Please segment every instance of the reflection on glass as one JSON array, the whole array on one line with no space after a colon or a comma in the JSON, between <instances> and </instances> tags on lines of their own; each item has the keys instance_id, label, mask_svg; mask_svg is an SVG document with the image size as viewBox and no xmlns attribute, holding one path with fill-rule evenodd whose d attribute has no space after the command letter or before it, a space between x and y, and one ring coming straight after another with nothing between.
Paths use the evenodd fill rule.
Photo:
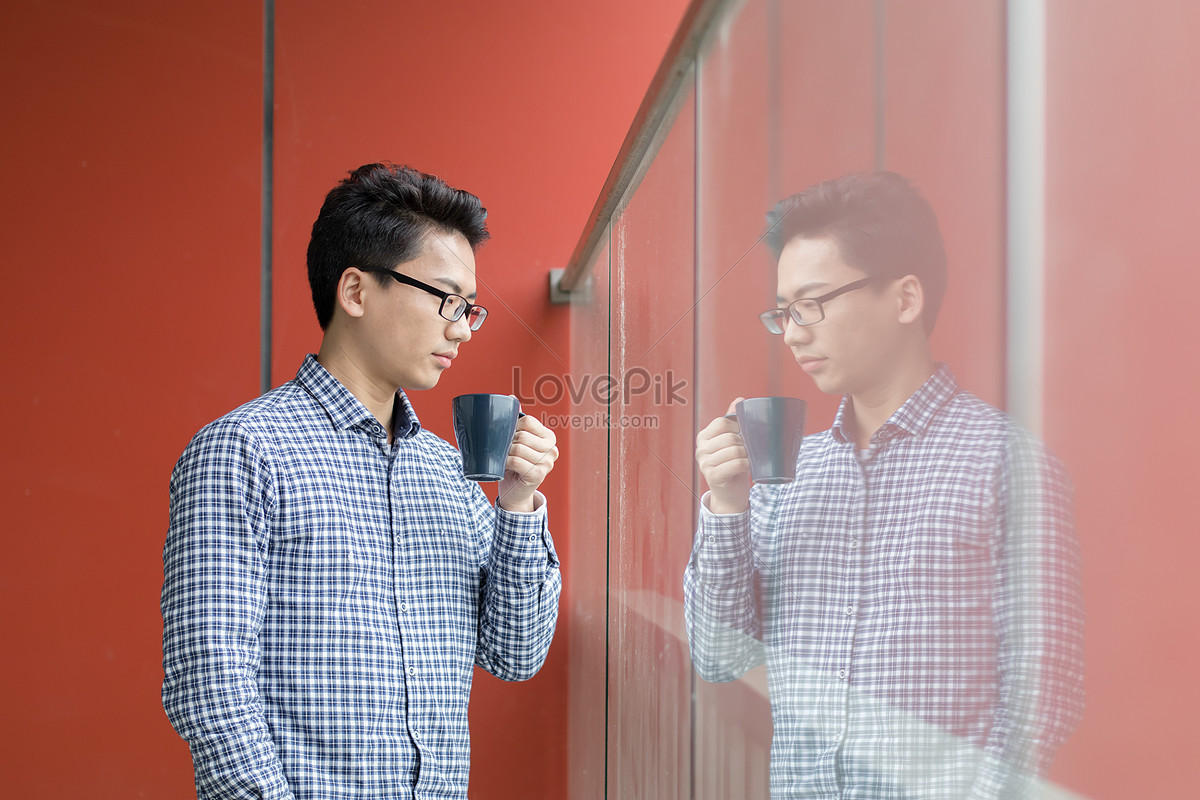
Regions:
<instances>
[{"instance_id":1,"label":"reflection on glass","mask_svg":"<svg viewBox=\"0 0 1200 800\"><path fill-rule=\"evenodd\" d=\"M1043 444L1002 413L960 387L948 365L934 361L929 341L946 287L946 256L934 211L908 180L891 172L872 171L824 181L779 203L768 217L768 239L777 257L776 284L779 309L859 283L823 309L823 318L802 325L789 315L779 321L796 366L821 392L843 398L829 429L805 437L792 484L753 487L737 421L718 415L697 436L696 461L707 486L684 582L685 623L695 669L708 682L730 681L765 663L774 728L770 766L771 797L862 797L874 800L1026 797L1082 714L1082 624L1077 553L1067 476Z\"/></svg>"}]
</instances>

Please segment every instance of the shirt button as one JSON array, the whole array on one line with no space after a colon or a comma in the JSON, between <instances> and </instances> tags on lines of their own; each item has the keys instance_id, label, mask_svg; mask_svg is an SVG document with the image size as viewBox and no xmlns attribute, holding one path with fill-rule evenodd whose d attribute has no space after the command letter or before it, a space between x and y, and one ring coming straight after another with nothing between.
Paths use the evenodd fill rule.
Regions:
<instances>
[{"instance_id":1,"label":"shirt button","mask_svg":"<svg viewBox=\"0 0 1200 800\"><path fill-rule=\"evenodd\" d=\"M528 538L529 541L532 542L536 541L537 537L536 534L531 534Z\"/></svg>"},{"instance_id":2,"label":"shirt button","mask_svg":"<svg viewBox=\"0 0 1200 800\"><path fill-rule=\"evenodd\" d=\"M848 605L845 610L846 615L853 615L855 611L855 609L853 605Z\"/></svg>"},{"instance_id":3,"label":"shirt button","mask_svg":"<svg viewBox=\"0 0 1200 800\"><path fill-rule=\"evenodd\" d=\"M416 671L415 667L410 666L408 669L408 673L411 677L416 675Z\"/></svg>"},{"instance_id":4,"label":"shirt button","mask_svg":"<svg viewBox=\"0 0 1200 800\"><path fill-rule=\"evenodd\" d=\"M403 601L400 605L400 610L405 613L408 609L407 603Z\"/></svg>"},{"instance_id":5,"label":"shirt button","mask_svg":"<svg viewBox=\"0 0 1200 800\"><path fill-rule=\"evenodd\" d=\"M853 539L850 544L852 548L857 548L859 545L859 540L857 539Z\"/></svg>"},{"instance_id":6,"label":"shirt button","mask_svg":"<svg viewBox=\"0 0 1200 800\"><path fill-rule=\"evenodd\" d=\"M843 669L841 670L840 670L838 674L838 678L842 680L845 680L847 675L847 670Z\"/></svg>"},{"instance_id":7,"label":"shirt button","mask_svg":"<svg viewBox=\"0 0 1200 800\"><path fill-rule=\"evenodd\" d=\"M413 736L414 740L420 740L421 736L419 732L420 731L413 731Z\"/></svg>"}]
</instances>

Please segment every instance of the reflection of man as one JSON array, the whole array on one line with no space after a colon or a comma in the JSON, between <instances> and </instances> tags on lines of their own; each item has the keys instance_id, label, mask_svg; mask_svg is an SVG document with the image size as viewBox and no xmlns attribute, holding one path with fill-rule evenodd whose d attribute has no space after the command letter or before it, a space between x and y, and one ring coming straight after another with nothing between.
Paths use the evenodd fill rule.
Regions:
<instances>
[{"instance_id":1,"label":"reflection of man","mask_svg":"<svg viewBox=\"0 0 1200 800\"><path fill-rule=\"evenodd\" d=\"M763 313L762 322L788 344L799 366L824 392L844 395L831 429L804 439L794 484L750 487L748 462L734 420L716 418L696 438L699 468L709 486L685 579L686 620L695 668L708 681L732 680L765 661L774 723L770 783L773 798L1003 798L1023 796L1078 721L1082 708L1082 656L1077 554L1066 476L1040 443L998 411L959 388L947 367L932 361L928 340L945 287L945 256L934 213L907 181L889 172L850 175L817 185L780 203L769 217L778 263L778 308Z\"/></svg>"},{"instance_id":2,"label":"reflection of man","mask_svg":"<svg viewBox=\"0 0 1200 800\"><path fill-rule=\"evenodd\" d=\"M420 426L406 391L432 388L487 313L475 300L475 247L488 236L478 198L408 168L375 164L361 167L329 193L313 228L307 259L313 299L324 335L319 355L306 358L295 379L205 427L186 448L171 478L171 523L164 553L164 705L172 723L192 749L199 798L466 798L469 761L467 703L475 664L508 681L530 678L546 657L556 621L560 577L539 486L558 455L553 434L528 415L518 425L494 510L477 485L463 478L458 451Z\"/></svg>"}]
</instances>

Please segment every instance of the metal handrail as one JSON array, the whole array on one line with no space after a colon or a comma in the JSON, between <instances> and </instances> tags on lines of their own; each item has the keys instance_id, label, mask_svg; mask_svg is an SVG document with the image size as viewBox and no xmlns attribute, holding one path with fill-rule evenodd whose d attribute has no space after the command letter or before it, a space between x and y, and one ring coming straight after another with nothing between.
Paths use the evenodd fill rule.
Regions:
<instances>
[{"instance_id":1,"label":"metal handrail","mask_svg":"<svg viewBox=\"0 0 1200 800\"><path fill-rule=\"evenodd\" d=\"M592 258L600 247L608 224L621 202L640 182L658 150L676 110L687 77L714 24L735 0L692 0L688 7L638 110L569 261L564 269L551 272L551 293L556 302L565 302L568 294L579 289L586 279Z\"/></svg>"}]
</instances>

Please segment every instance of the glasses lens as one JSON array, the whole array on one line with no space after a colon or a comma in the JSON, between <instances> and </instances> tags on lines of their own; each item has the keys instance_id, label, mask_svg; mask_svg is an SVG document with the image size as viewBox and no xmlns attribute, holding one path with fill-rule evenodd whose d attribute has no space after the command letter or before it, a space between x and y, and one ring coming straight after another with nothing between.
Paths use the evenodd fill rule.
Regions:
<instances>
[{"instance_id":1,"label":"glasses lens","mask_svg":"<svg viewBox=\"0 0 1200 800\"><path fill-rule=\"evenodd\" d=\"M774 309L761 313L759 317L764 326L770 333L778 335L783 333L782 320L785 313L784 309Z\"/></svg>"},{"instance_id":2,"label":"glasses lens","mask_svg":"<svg viewBox=\"0 0 1200 800\"><path fill-rule=\"evenodd\" d=\"M462 296L451 294L444 298L439 312L442 317L450 321L456 321L462 316L467 306L467 302Z\"/></svg>"},{"instance_id":3,"label":"glasses lens","mask_svg":"<svg viewBox=\"0 0 1200 800\"><path fill-rule=\"evenodd\" d=\"M468 315L469 330L475 331L480 328L487 316L487 310L480 306L473 306Z\"/></svg>"},{"instance_id":4,"label":"glasses lens","mask_svg":"<svg viewBox=\"0 0 1200 800\"><path fill-rule=\"evenodd\" d=\"M802 299L792 303L789 307L790 317L799 325L809 325L823 320L823 310L821 304L813 300Z\"/></svg>"}]
</instances>

